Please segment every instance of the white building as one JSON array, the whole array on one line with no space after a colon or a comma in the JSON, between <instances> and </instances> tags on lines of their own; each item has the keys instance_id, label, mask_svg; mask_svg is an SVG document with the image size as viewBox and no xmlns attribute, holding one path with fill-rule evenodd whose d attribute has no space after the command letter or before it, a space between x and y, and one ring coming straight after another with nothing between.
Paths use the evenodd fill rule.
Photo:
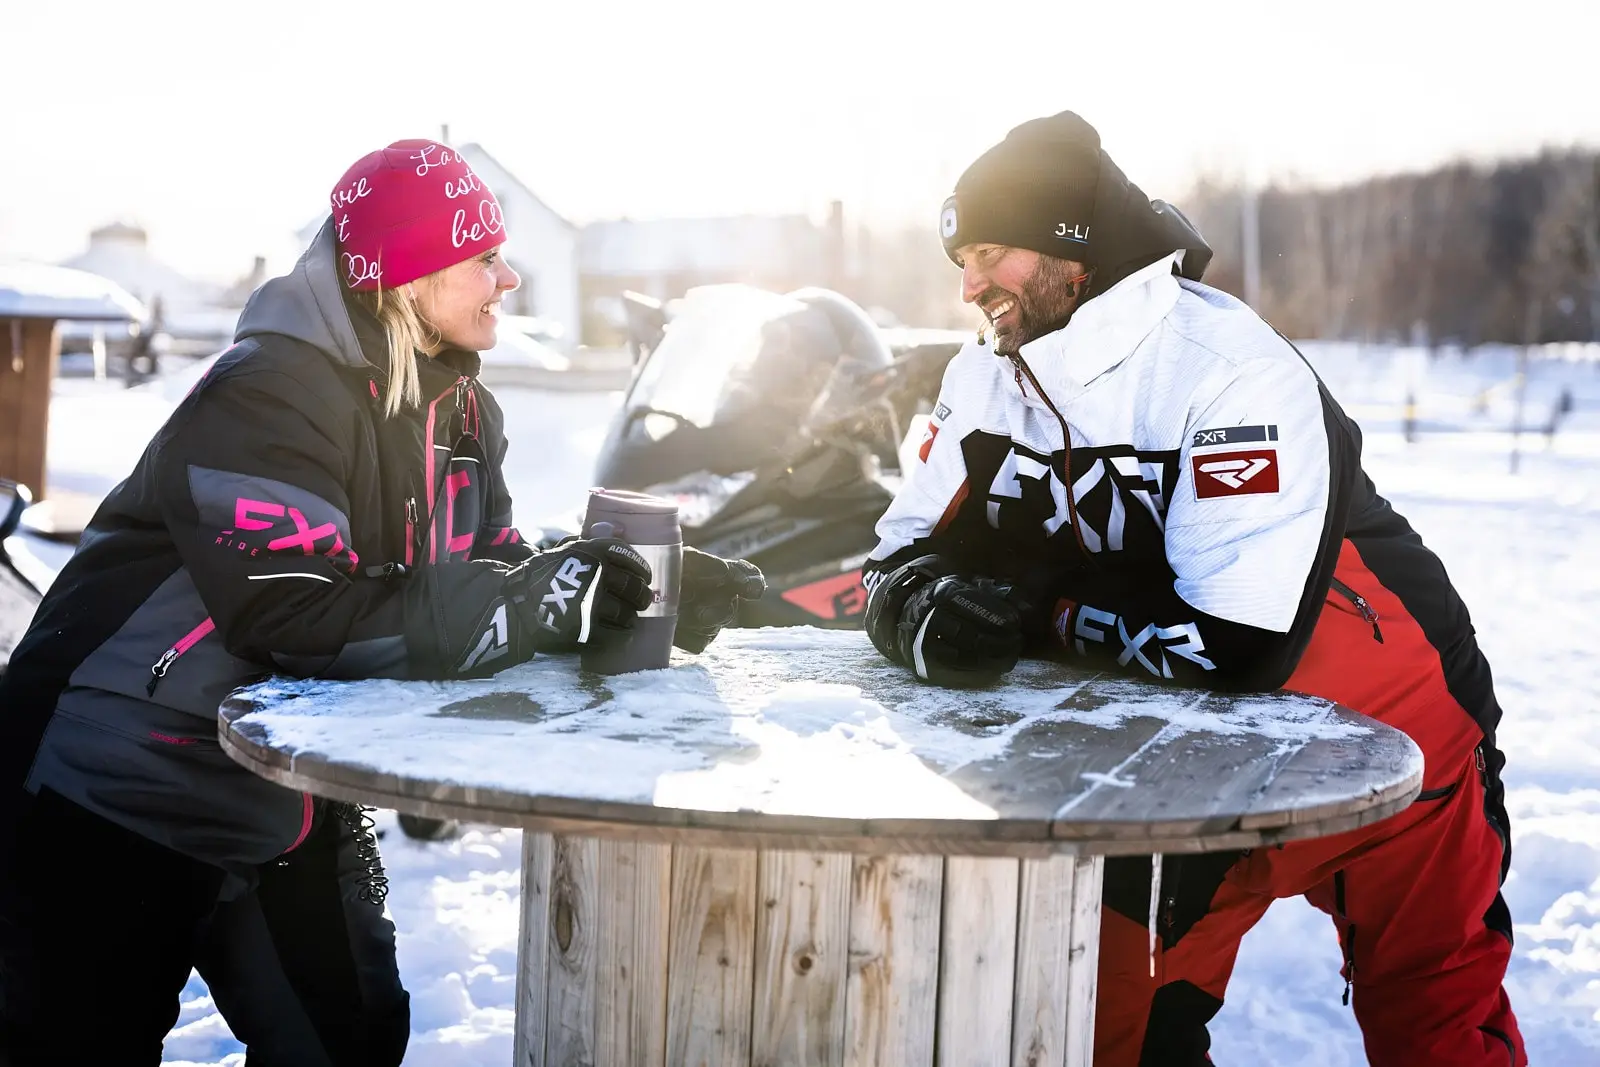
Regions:
<instances>
[{"instance_id":1,"label":"white building","mask_svg":"<svg viewBox=\"0 0 1600 1067\"><path fill-rule=\"evenodd\" d=\"M504 300L510 314L536 317L560 327L559 343L565 346L576 344L580 335L579 275L579 230L545 203L480 145L473 142L459 147L460 154L493 191L504 212L507 236L507 259L523 278L521 288Z\"/></svg>"}]
</instances>

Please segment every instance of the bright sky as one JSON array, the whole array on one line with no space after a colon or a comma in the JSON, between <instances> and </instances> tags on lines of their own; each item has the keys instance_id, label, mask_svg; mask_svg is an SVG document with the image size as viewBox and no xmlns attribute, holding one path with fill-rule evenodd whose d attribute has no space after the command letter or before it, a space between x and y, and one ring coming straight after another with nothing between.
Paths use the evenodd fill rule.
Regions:
<instances>
[{"instance_id":1,"label":"bright sky","mask_svg":"<svg viewBox=\"0 0 1600 1067\"><path fill-rule=\"evenodd\" d=\"M1313 2L1078 0L880 0L553 2L278 0L266 5L226 0L0 0L0 255L56 260L82 249L88 228L117 217L146 224L154 252L182 269L223 279L244 273L254 253L283 256L293 230L324 209L333 181L358 155L402 136L436 136L443 122L456 142L479 141L569 219L822 210L835 197L857 218L932 222L958 172L1017 121L1071 107L1098 127L1107 150L1150 195L1178 200L1197 171L1241 171L1327 182L1440 161L1600 142L1600 114L1592 79L1600 6L1595 0Z\"/></svg>"}]
</instances>

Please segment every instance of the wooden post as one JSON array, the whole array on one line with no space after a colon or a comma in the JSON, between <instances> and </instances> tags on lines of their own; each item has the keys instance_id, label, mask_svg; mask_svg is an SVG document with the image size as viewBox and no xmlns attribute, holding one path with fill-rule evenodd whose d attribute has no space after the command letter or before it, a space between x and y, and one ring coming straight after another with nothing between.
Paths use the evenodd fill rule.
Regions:
<instances>
[{"instance_id":1,"label":"wooden post","mask_svg":"<svg viewBox=\"0 0 1600 1067\"><path fill-rule=\"evenodd\" d=\"M1512 431L1512 443L1510 457L1510 473L1517 474L1519 469L1520 443L1524 419L1524 409L1526 390L1529 344L1524 344L1518 350L1515 380L1516 385Z\"/></svg>"},{"instance_id":2,"label":"wooden post","mask_svg":"<svg viewBox=\"0 0 1600 1067\"><path fill-rule=\"evenodd\" d=\"M27 485L37 501L46 497L46 454L51 383L55 375L59 351L59 338L55 320L31 318L0 318L0 476Z\"/></svg>"}]
</instances>

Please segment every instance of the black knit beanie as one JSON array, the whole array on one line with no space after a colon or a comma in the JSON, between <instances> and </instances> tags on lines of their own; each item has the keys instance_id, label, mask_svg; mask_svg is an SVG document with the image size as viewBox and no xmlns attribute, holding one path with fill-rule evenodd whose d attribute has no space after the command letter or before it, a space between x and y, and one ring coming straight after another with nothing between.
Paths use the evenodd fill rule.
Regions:
<instances>
[{"instance_id":1,"label":"black knit beanie","mask_svg":"<svg viewBox=\"0 0 1600 1067\"><path fill-rule=\"evenodd\" d=\"M940 233L946 253L956 263L956 250L971 243L990 243L1023 248L1097 268L1094 291L1103 291L1117 279L1179 249L1205 250L1193 274L1187 261L1184 274L1197 278L1210 254L1199 234L1168 205L1150 200L1103 151L1097 131L1076 113L1066 111L1020 124L967 168L941 210Z\"/></svg>"}]
</instances>

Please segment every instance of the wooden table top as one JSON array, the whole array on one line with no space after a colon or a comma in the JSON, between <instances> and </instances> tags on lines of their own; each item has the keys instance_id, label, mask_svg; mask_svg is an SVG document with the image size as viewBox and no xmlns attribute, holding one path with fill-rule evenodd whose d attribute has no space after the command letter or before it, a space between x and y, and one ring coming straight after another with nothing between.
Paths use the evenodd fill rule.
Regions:
<instances>
[{"instance_id":1,"label":"wooden table top","mask_svg":"<svg viewBox=\"0 0 1600 1067\"><path fill-rule=\"evenodd\" d=\"M982 855L1123 854L1221 850L1329 834L1376 821L1406 807L1421 787L1423 755L1406 735L1324 700L1289 694L1229 696L1166 687L1029 660L993 689L960 692L925 685L878 654L862 633L798 628L726 631L702 657L676 656L670 669L611 677L582 674L576 656L545 656L485 680L445 682L269 680L233 693L220 708L220 740L233 758L264 777L308 792L407 812L544 830L716 846Z\"/></svg>"}]
</instances>

